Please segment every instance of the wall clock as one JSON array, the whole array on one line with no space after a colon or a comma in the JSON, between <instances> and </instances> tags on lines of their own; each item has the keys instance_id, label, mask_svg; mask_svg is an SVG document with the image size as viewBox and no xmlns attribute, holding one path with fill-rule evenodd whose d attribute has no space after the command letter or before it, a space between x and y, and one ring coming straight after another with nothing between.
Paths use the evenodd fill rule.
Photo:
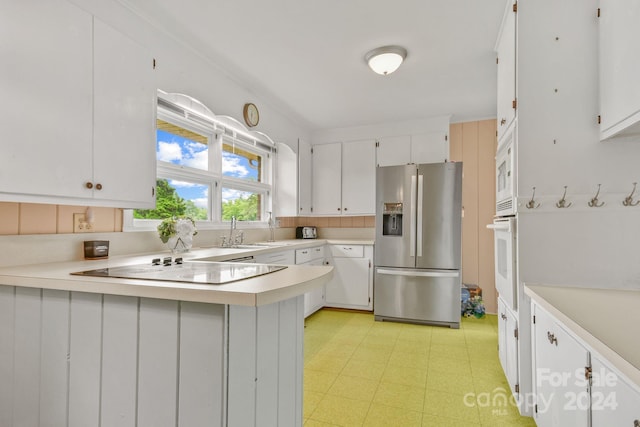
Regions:
<instances>
[{"instance_id":1,"label":"wall clock","mask_svg":"<svg viewBox=\"0 0 640 427\"><path fill-rule=\"evenodd\" d=\"M250 127L256 126L259 122L259 113L258 109L255 104L251 103L245 103L243 110L243 116L246 124Z\"/></svg>"}]
</instances>

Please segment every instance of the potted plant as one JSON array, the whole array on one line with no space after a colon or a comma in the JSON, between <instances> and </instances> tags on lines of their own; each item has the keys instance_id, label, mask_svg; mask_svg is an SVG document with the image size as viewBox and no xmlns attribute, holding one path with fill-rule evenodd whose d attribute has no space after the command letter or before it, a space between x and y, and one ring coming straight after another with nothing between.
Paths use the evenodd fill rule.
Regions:
<instances>
[{"instance_id":1,"label":"potted plant","mask_svg":"<svg viewBox=\"0 0 640 427\"><path fill-rule=\"evenodd\" d=\"M169 249L174 253L188 252L191 248L193 243L193 236L197 234L197 231L195 221L190 217L173 217L164 219L157 228L161 240L168 245Z\"/></svg>"}]
</instances>

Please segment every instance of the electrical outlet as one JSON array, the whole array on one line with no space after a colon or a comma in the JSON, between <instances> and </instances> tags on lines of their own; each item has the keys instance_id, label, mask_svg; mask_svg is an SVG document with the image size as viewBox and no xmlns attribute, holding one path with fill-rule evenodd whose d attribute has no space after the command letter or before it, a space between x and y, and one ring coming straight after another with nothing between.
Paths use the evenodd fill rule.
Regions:
<instances>
[{"instance_id":1,"label":"electrical outlet","mask_svg":"<svg viewBox=\"0 0 640 427\"><path fill-rule=\"evenodd\" d=\"M93 232L92 224L86 221L86 214L82 213L73 213L73 219L74 223L73 230L74 233L82 233Z\"/></svg>"}]
</instances>

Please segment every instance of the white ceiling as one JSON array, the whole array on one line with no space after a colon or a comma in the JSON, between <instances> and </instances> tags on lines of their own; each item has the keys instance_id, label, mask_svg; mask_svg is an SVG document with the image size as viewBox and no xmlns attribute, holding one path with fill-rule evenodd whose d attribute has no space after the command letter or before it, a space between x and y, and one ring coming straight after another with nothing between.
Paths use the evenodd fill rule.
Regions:
<instances>
[{"instance_id":1,"label":"white ceiling","mask_svg":"<svg viewBox=\"0 0 640 427\"><path fill-rule=\"evenodd\" d=\"M496 115L496 67L494 47L506 0L150 0L122 0L139 13L200 51L257 95L269 100L273 107L302 121L312 130L357 126L451 114L454 122L491 117ZM408 49L408 57L399 70L388 76L375 75L364 63L364 54L373 48L390 44L400 45Z\"/></svg>"}]
</instances>

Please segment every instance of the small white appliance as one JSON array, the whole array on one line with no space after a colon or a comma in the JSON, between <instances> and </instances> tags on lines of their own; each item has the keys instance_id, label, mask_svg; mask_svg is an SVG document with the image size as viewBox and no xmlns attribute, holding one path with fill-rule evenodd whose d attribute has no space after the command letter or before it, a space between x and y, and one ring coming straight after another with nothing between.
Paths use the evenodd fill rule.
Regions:
<instances>
[{"instance_id":1,"label":"small white appliance","mask_svg":"<svg viewBox=\"0 0 640 427\"><path fill-rule=\"evenodd\" d=\"M515 123L511 130L502 140L497 152L496 159L496 216L516 215L516 175L515 130L516 126Z\"/></svg>"}]
</instances>

